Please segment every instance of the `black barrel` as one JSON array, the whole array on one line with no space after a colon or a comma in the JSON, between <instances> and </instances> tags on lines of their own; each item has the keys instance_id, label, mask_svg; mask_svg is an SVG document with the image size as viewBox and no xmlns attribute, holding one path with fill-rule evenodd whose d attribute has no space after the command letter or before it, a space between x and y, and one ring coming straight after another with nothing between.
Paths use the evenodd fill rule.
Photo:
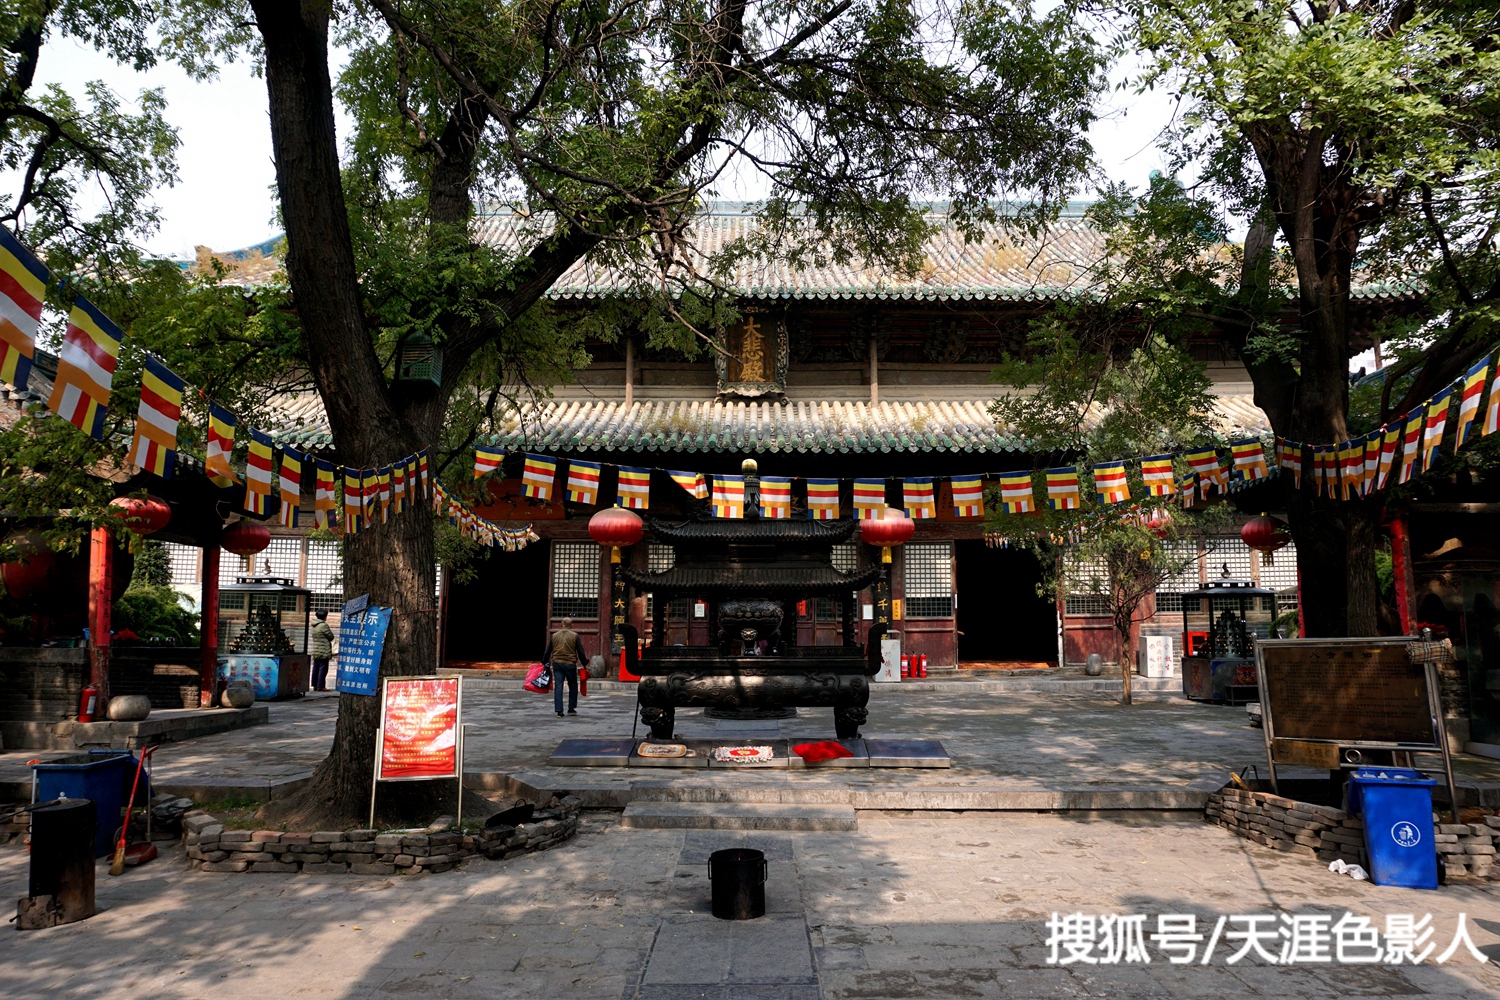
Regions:
<instances>
[{"instance_id":1,"label":"black barrel","mask_svg":"<svg viewBox=\"0 0 1500 1000\"><path fill-rule=\"evenodd\" d=\"M708 868L712 897L712 913L717 918L734 920L751 919L763 916L765 912L765 884L769 870L762 851L748 849L728 849L714 852L710 858Z\"/></svg>"},{"instance_id":2,"label":"black barrel","mask_svg":"<svg viewBox=\"0 0 1500 1000\"><path fill-rule=\"evenodd\" d=\"M95 857L94 845L97 820L95 803L87 799L62 799L35 807L31 813L31 845L29 891L31 897L52 896L54 909L58 911L58 922L64 923L87 918L95 913Z\"/></svg>"}]
</instances>

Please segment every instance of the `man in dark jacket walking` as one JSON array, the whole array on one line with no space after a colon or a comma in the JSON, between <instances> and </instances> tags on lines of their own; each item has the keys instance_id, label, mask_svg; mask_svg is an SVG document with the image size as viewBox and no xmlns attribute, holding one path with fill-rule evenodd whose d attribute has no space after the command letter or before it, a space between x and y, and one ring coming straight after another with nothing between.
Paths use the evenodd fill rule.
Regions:
<instances>
[{"instance_id":1,"label":"man in dark jacket walking","mask_svg":"<svg viewBox=\"0 0 1500 1000\"><path fill-rule=\"evenodd\" d=\"M564 713L563 708L562 681L566 679L569 687L568 715L577 715L578 687L578 667L587 663L583 650L580 636L571 629L572 618L562 618L562 628L550 635L543 661L549 664L553 677L554 706L557 716L562 717Z\"/></svg>"},{"instance_id":2,"label":"man in dark jacket walking","mask_svg":"<svg viewBox=\"0 0 1500 1000\"><path fill-rule=\"evenodd\" d=\"M310 655L313 663L311 686L314 691L326 691L326 683L330 660L334 654L333 646L335 634L326 621L328 614L327 610L321 610L316 613L317 621L311 629Z\"/></svg>"}]
</instances>

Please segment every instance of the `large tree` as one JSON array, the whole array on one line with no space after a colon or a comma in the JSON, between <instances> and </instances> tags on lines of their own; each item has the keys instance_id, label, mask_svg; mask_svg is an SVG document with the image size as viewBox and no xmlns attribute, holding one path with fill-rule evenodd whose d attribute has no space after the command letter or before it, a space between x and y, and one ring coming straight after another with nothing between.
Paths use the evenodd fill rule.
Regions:
<instances>
[{"instance_id":1,"label":"large tree","mask_svg":"<svg viewBox=\"0 0 1500 1000\"><path fill-rule=\"evenodd\" d=\"M1002 5L982 0L930 7L883 0L807 0L613 3L597 0L382 0L340 9L317 0L250 0L248 7L200 0L186 18L231 50L248 22L264 69L287 252L286 270L311 372L341 460L355 467L382 464L440 440L453 405L476 410L476 363L518 378L539 357L558 363L542 298L557 279L584 258L634 274L646 306L619 318L659 342L715 348L721 260L694 253L693 219L729 170L753 174L764 193L759 239L732 249L734 255L877 260L913 268L921 264L925 197L946 199L950 220L978 239L1014 198L1033 206L1014 220L1022 224L1053 212L1088 166L1087 127L1101 67L1094 45L1066 5ZM395 609L381 670L384 676L430 672L434 658L433 525L427 516L409 516L345 540L345 589ZM282 814L333 820L360 816L368 797L377 707L372 699L344 695L332 754ZM414 332L432 336L444 353L441 385L392 382L390 359L397 340ZM500 207L522 220L498 244L481 233L480 213ZM424 788L383 796L391 817L427 809ZM350 50L348 68L336 82L329 69L332 33ZM341 155L335 110L340 99L356 122Z\"/></svg>"},{"instance_id":2,"label":"large tree","mask_svg":"<svg viewBox=\"0 0 1500 1000\"><path fill-rule=\"evenodd\" d=\"M1404 412L1446 384L1492 345L1497 294L1494 249L1500 63L1495 6L1469 2L1249 0L1139 0L1126 4L1121 50L1146 54L1141 87L1167 87L1181 97L1183 111L1163 142L1179 170L1201 179L1201 191L1248 225L1239 278L1230 282L1212 320L1245 359L1259 404L1277 435L1311 444L1334 444ZM1376 536L1384 496L1349 503L1316 497L1309 475L1286 503L1296 545L1309 635L1371 635L1377 631ZM1349 359L1369 343L1370 330L1355 330L1351 294L1356 285L1395 278L1430 292L1433 322L1403 329L1402 354L1380 407L1351 415ZM1295 324L1280 321L1285 284L1297 311ZM1157 286L1170 296L1179 271L1162 274Z\"/></svg>"}]
</instances>

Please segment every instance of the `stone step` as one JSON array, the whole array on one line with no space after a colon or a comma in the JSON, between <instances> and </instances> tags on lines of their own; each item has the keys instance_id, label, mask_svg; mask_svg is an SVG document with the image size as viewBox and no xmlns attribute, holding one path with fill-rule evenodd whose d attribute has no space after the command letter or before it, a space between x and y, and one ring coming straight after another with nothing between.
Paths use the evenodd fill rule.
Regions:
<instances>
[{"instance_id":1,"label":"stone step","mask_svg":"<svg viewBox=\"0 0 1500 1000\"><path fill-rule=\"evenodd\" d=\"M823 832L857 830L857 820L855 810L849 805L790 805L773 803L669 802L632 802L623 810L622 827L638 829L695 829Z\"/></svg>"}]
</instances>

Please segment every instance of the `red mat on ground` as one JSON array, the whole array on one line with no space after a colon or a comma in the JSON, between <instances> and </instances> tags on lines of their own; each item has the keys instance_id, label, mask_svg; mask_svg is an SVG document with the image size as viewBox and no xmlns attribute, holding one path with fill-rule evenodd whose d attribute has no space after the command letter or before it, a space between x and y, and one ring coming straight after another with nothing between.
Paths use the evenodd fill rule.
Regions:
<instances>
[{"instance_id":1,"label":"red mat on ground","mask_svg":"<svg viewBox=\"0 0 1500 1000\"><path fill-rule=\"evenodd\" d=\"M798 744L793 747L793 752L804 759L808 763L814 763L832 759L854 757L853 753L839 743L832 741L822 741L810 743Z\"/></svg>"}]
</instances>

